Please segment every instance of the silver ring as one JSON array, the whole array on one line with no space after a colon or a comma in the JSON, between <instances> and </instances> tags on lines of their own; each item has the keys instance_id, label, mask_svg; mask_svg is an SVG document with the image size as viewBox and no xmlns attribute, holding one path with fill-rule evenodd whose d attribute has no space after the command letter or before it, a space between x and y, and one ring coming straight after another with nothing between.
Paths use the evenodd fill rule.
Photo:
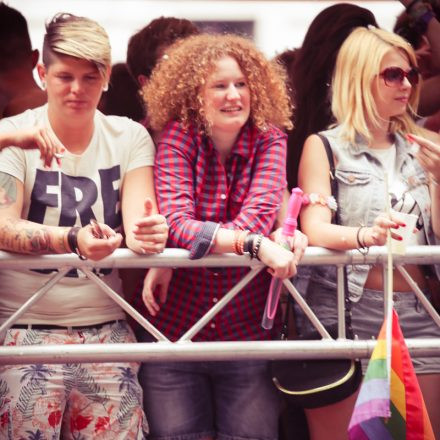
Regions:
<instances>
[{"instance_id":1,"label":"silver ring","mask_svg":"<svg viewBox=\"0 0 440 440\"><path fill-rule=\"evenodd\" d=\"M62 153L54 153L54 156L59 159L64 157L64 154Z\"/></svg>"}]
</instances>

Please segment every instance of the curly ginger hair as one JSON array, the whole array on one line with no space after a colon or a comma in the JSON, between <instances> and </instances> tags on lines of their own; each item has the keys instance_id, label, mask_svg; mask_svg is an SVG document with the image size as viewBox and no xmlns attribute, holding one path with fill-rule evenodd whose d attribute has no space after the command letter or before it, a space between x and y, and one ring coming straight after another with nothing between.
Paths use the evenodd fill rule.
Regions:
<instances>
[{"instance_id":1,"label":"curly ginger hair","mask_svg":"<svg viewBox=\"0 0 440 440\"><path fill-rule=\"evenodd\" d=\"M229 56L235 59L247 80L250 92L250 119L258 129L265 130L269 123L284 129L292 128L291 118L292 107L286 88L286 74L281 65L267 60L251 41L243 37L230 34L200 34L178 41L167 49L166 53L154 69L150 81L143 87L143 96L148 110L150 126L156 130L162 130L168 122L176 120L187 126L194 125L199 129L209 133L209 124L205 117L203 93L208 77L214 72L217 60Z\"/></svg>"}]
</instances>

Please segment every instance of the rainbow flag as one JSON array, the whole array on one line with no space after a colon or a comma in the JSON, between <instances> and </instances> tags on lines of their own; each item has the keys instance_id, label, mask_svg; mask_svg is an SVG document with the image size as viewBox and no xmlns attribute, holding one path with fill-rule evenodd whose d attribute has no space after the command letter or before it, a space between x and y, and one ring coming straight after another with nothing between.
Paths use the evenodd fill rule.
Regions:
<instances>
[{"instance_id":1,"label":"rainbow flag","mask_svg":"<svg viewBox=\"0 0 440 440\"><path fill-rule=\"evenodd\" d=\"M386 319L379 334L376 346L373 352L364 378L359 393L348 429L349 440L386 440L390 439L401 440L435 440L431 425L409 353L404 340L400 327L397 313L393 309L392 320L392 330L391 359L390 368L387 364Z\"/></svg>"}]
</instances>

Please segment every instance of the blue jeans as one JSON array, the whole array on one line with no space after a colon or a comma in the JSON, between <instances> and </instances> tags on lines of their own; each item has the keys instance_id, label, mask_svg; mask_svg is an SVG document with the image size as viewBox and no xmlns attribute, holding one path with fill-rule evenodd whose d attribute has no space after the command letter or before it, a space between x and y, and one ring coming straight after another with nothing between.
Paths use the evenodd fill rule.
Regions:
<instances>
[{"instance_id":1,"label":"blue jeans","mask_svg":"<svg viewBox=\"0 0 440 440\"><path fill-rule=\"evenodd\" d=\"M215 437L219 440L274 440L278 438L279 397L270 378L267 361L224 361L222 362L192 362L146 363L142 366L139 379L144 391L144 407L150 426L150 439L185 440L199 439L208 436Z\"/></svg>"}]
</instances>

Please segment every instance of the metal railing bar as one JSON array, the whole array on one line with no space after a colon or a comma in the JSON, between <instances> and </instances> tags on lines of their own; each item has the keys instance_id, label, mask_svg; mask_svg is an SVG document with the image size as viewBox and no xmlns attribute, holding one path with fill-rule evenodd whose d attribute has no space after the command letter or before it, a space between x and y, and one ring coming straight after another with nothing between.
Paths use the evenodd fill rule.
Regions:
<instances>
[{"instance_id":1,"label":"metal railing bar","mask_svg":"<svg viewBox=\"0 0 440 440\"><path fill-rule=\"evenodd\" d=\"M264 267L263 263L245 256L239 256L234 254L210 255L198 260L190 260L188 251L181 249L175 249L167 248L162 254L148 255L139 255L128 249L118 249L110 256L98 261L81 260L74 254L67 254L34 256L17 254L0 251L0 269L20 269L24 266L29 269L44 269L48 267L59 267L68 265L74 268L137 268L160 267L244 267ZM370 247L368 255L363 255L357 250L339 252L317 247L308 247L299 265L335 265L342 264L346 265L367 264L372 265L385 263L387 259L386 247ZM394 255L394 264L440 264L440 246L429 246L429 256L427 256L427 246L408 246L405 255Z\"/></svg>"},{"instance_id":2,"label":"metal railing bar","mask_svg":"<svg viewBox=\"0 0 440 440\"><path fill-rule=\"evenodd\" d=\"M6 332L24 313L44 296L51 288L71 270L71 267L67 267L59 270L60 271L56 273L40 288L18 309L0 326L0 340L2 340Z\"/></svg>"},{"instance_id":3,"label":"metal railing bar","mask_svg":"<svg viewBox=\"0 0 440 440\"><path fill-rule=\"evenodd\" d=\"M31 347L0 347L0 363L13 364L35 362L47 362L48 355L54 359L53 363L74 362L114 361L108 356L121 356L118 360L127 360L127 355L134 356L134 360L152 360L146 357L151 354L154 360L184 360L251 359L283 358L303 358L367 357L371 354L373 341L355 341L344 339L345 332L343 283L340 281L342 265L355 264L382 264L386 276L387 252L385 247L372 247L368 255L361 254L356 250L345 252L336 252L317 247L308 249L300 264L309 265L336 265L338 269L338 340L333 340L306 302L288 279L283 282L289 292L324 339L320 341L282 341L280 354L275 350L280 341L233 342L229 343L217 342L193 343L190 339L199 331L260 271L265 267L261 262L233 254L211 255L199 260L188 260L189 252L181 249L166 249L164 253L158 255L140 256L127 249L119 249L111 256L99 261L79 260L76 254L36 256L19 255L0 251L0 269L16 269L25 267L35 269L44 269L48 267L57 267L61 269L55 275L0 326L0 338L7 329L71 269L76 268L82 271L129 314L161 342L147 345L161 348L146 349L146 343L122 344L120 355L116 344L70 346L58 345ZM125 301L122 297L91 271L92 268L169 267L203 267L250 267L252 270L178 340L179 344L172 343L156 328ZM435 322L440 326L440 317L414 281L402 266L396 263L425 264L440 263L440 246L409 246L405 255L393 257L398 268ZM406 340L411 353L417 356L440 356L440 339ZM188 350L187 346L196 347L195 351ZM142 347L142 353L132 347ZM340 342L348 343L341 349ZM233 344L232 347L216 344ZM296 353L285 353L292 349ZM194 344L202 344L199 349ZM12 353L13 358L9 357L8 353ZM209 347L213 344L213 352ZM24 356L32 356L25 360ZM243 348L243 354L238 352Z\"/></svg>"},{"instance_id":4,"label":"metal railing bar","mask_svg":"<svg viewBox=\"0 0 440 440\"><path fill-rule=\"evenodd\" d=\"M80 363L133 361L142 362L177 361L212 361L258 359L298 359L369 358L376 344L376 340L352 340L344 339L332 340L332 339L313 341L242 341L220 342L184 342L177 344L168 342L146 343L82 344L24 346L4 346L0 351L0 365L5 364L11 365L45 363ZM436 357L440 356L440 339L405 339L411 356Z\"/></svg>"},{"instance_id":5,"label":"metal railing bar","mask_svg":"<svg viewBox=\"0 0 440 440\"><path fill-rule=\"evenodd\" d=\"M293 285L290 280L286 279L288 280L283 280L283 283L286 287L293 298L298 304L304 313L319 333L323 339L333 340L332 338L313 311L298 291Z\"/></svg>"},{"instance_id":6,"label":"metal railing bar","mask_svg":"<svg viewBox=\"0 0 440 440\"><path fill-rule=\"evenodd\" d=\"M337 305L338 327L338 338L346 338L345 313L345 289L348 289L348 286L345 286L344 267L343 265L337 265Z\"/></svg>"},{"instance_id":7,"label":"metal railing bar","mask_svg":"<svg viewBox=\"0 0 440 440\"><path fill-rule=\"evenodd\" d=\"M123 298L116 292L112 289L94 273L88 269L83 268L81 269L90 280L96 284L114 301L125 311L132 317L146 330L151 334L156 337L157 340L164 341L169 341L169 339L164 335L152 324L137 311Z\"/></svg>"},{"instance_id":8,"label":"metal railing bar","mask_svg":"<svg viewBox=\"0 0 440 440\"><path fill-rule=\"evenodd\" d=\"M241 289L249 283L264 267L257 267L259 268L254 268L249 272L227 293L207 312L186 332L181 336L177 342L181 342L190 340L197 333L218 313L239 293Z\"/></svg>"},{"instance_id":9,"label":"metal railing bar","mask_svg":"<svg viewBox=\"0 0 440 440\"><path fill-rule=\"evenodd\" d=\"M403 276L407 282L413 290L415 294L427 311L436 324L440 327L440 316L426 296L406 270L403 266L397 265L396 267Z\"/></svg>"}]
</instances>

